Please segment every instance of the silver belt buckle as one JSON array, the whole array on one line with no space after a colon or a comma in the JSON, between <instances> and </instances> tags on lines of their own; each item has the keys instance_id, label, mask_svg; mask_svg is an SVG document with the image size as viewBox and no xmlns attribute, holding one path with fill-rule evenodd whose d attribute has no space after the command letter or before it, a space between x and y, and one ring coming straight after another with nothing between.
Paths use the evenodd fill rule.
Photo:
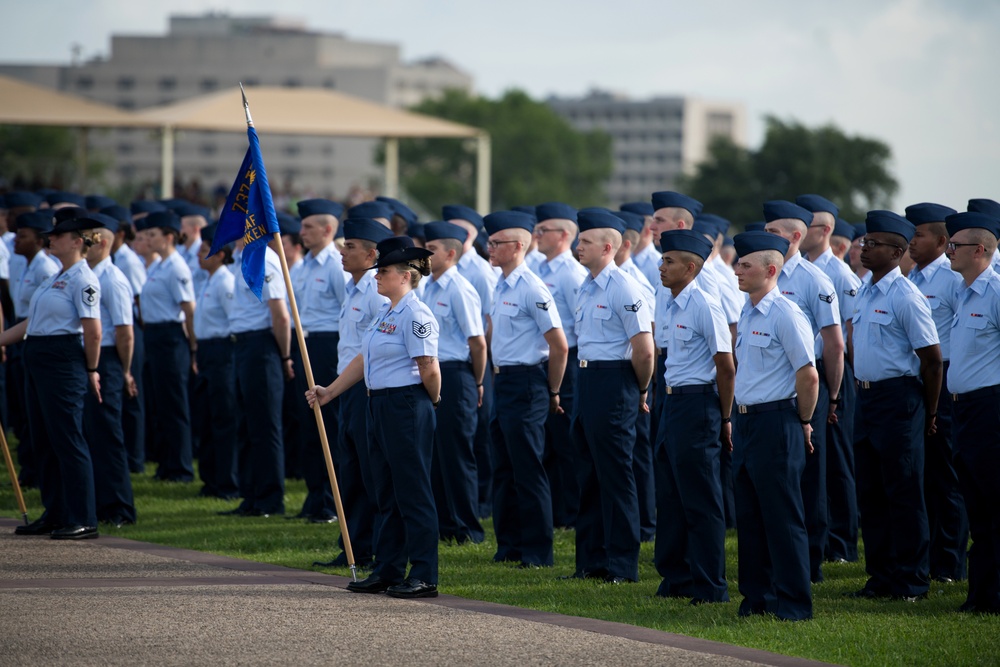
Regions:
<instances>
[{"instance_id":1,"label":"silver belt buckle","mask_svg":"<svg viewBox=\"0 0 1000 667\"><path fill-rule=\"evenodd\" d=\"M579 367L582 368L587 368L588 364L588 360L579 360Z\"/></svg>"},{"instance_id":2,"label":"silver belt buckle","mask_svg":"<svg viewBox=\"0 0 1000 667\"><path fill-rule=\"evenodd\" d=\"M303 339L307 339L309 335L309 334L308 330L302 329L302 335Z\"/></svg>"},{"instance_id":3,"label":"silver belt buckle","mask_svg":"<svg viewBox=\"0 0 1000 667\"><path fill-rule=\"evenodd\" d=\"M672 389L674 389L670 386L668 386L664 389L666 389L666 395L671 395L672 393Z\"/></svg>"},{"instance_id":4,"label":"silver belt buckle","mask_svg":"<svg viewBox=\"0 0 1000 667\"><path fill-rule=\"evenodd\" d=\"M738 405L738 413L741 414L748 414L748 406L746 405Z\"/></svg>"},{"instance_id":5,"label":"silver belt buckle","mask_svg":"<svg viewBox=\"0 0 1000 667\"><path fill-rule=\"evenodd\" d=\"M861 388L866 389L870 389L871 382L867 381L859 381L859 384Z\"/></svg>"},{"instance_id":6,"label":"silver belt buckle","mask_svg":"<svg viewBox=\"0 0 1000 667\"><path fill-rule=\"evenodd\" d=\"M955 402L958 400L958 395L957 393L953 393L951 394L952 398L952 401Z\"/></svg>"},{"instance_id":7,"label":"silver belt buckle","mask_svg":"<svg viewBox=\"0 0 1000 667\"><path fill-rule=\"evenodd\" d=\"M494 366L493 369L493 371L495 375L500 373L500 367L498 366Z\"/></svg>"}]
</instances>

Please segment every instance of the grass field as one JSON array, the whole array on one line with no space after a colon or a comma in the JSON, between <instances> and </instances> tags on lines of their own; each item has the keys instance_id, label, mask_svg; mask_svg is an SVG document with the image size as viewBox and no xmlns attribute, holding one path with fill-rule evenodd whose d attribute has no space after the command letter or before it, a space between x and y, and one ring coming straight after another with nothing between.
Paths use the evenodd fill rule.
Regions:
<instances>
[{"instance_id":1,"label":"grass field","mask_svg":"<svg viewBox=\"0 0 1000 667\"><path fill-rule=\"evenodd\" d=\"M741 619L735 615L740 597L736 588L736 534L727 536L727 564L732 602L692 607L683 600L665 600L654 596L659 580L652 563L653 544L642 545L639 584L616 586L581 580L558 580L557 576L571 574L574 568L574 539L572 531L556 531L554 569L519 570L510 564L493 564L492 526L487 523L487 541L479 545L440 545L440 588L443 593L539 610L615 621L781 653L848 665L1000 665L1000 618L956 613L968 590L964 583L933 584L929 599L916 603L848 599L842 594L861 588L865 578L862 564L826 565L824 582L814 586L814 620L792 624L761 617ZM337 525L315 525L279 517L263 518L219 517L214 512L234 507L236 503L197 497L198 484L155 483L148 474L133 476L139 514L139 524L118 529L101 527L104 534L293 567L349 575L349 571L313 568L313 560L329 560L336 555ZM0 515L20 518L5 470L0 481ZM289 513L298 512L306 493L302 482L288 482L286 499ZM30 519L42 513L37 489L26 492Z\"/></svg>"}]
</instances>

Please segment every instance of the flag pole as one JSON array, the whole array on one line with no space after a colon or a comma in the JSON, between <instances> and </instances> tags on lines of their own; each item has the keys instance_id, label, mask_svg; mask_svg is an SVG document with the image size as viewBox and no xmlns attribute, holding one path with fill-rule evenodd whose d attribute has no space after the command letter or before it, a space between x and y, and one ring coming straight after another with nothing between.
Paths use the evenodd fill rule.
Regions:
<instances>
[{"instance_id":1,"label":"flag pole","mask_svg":"<svg viewBox=\"0 0 1000 667\"><path fill-rule=\"evenodd\" d=\"M343 506L320 405L317 401L312 408L318 429L325 462L335 504L339 526L347 559L353 580L357 581L356 565ZM279 232L275 232L273 237L276 242L277 251L280 261L297 339L301 354L308 387L316 386L312 371L287 262ZM240 85L248 127L254 127L246 95L242 83Z\"/></svg>"},{"instance_id":2,"label":"flag pole","mask_svg":"<svg viewBox=\"0 0 1000 667\"><path fill-rule=\"evenodd\" d=\"M3 454L15 494L16 499L24 521L25 525L29 524L27 511L21 488L18 480L5 434L2 424L0 424L0 443L2 443Z\"/></svg>"}]
</instances>

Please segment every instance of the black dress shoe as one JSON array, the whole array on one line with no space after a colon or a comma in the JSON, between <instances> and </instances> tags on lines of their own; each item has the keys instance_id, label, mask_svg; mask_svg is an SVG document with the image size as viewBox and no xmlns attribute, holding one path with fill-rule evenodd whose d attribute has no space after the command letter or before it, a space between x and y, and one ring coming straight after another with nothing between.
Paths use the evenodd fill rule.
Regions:
<instances>
[{"instance_id":1,"label":"black dress shoe","mask_svg":"<svg viewBox=\"0 0 1000 667\"><path fill-rule=\"evenodd\" d=\"M51 539L60 540L74 540L91 539L99 537L99 533L97 527L91 526L73 525L53 530L51 534Z\"/></svg>"},{"instance_id":2,"label":"black dress shoe","mask_svg":"<svg viewBox=\"0 0 1000 667\"><path fill-rule=\"evenodd\" d=\"M860 590L843 594L845 597L863 599L885 599L892 596L888 593L881 592L868 588L862 588Z\"/></svg>"},{"instance_id":3,"label":"black dress shoe","mask_svg":"<svg viewBox=\"0 0 1000 667\"><path fill-rule=\"evenodd\" d=\"M931 578L932 580L939 583L943 583L947 584L954 583L956 579L946 576L936 576Z\"/></svg>"},{"instance_id":4,"label":"black dress shoe","mask_svg":"<svg viewBox=\"0 0 1000 667\"><path fill-rule=\"evenodd\" d=\"M230 510L216 512L217 515L222 516L245 516L249 514L251 510L247 510L241 506Z\"/></svg>"},{"instance_id":5,"label":"black dress shoe","mask_svg":"<svg viewBox=\"0 0 1000 667\"><path fill-rule=\"evenodd\" d=\"M603 579L604 583L612 584L617 585L629 583L636 583L632 579L625 577L609 574Z\"/></svg>"},{"instance_id":6,"label":"black dress shoe","mask_svg":"<svg viewBox=\"0 0 1000 667\"><path fill-rule=\"evenodd\" d=\"M308 519L309 523L316 524L327 524L334 523L338 521L337 517L332 515L318 515L320 516L315 516Z\"/></svg>"},{"instance_id":7,"label":"black dress shoe","mask_svg":"<svg viewBox=\"0 0 1000 667\"><path fill-rule=\"evenodd\" d=\"M901 595L892 595L891 598L892 600L901 601L909 603L915 603L921 600L927 599L928 595L925 591L924 593L913 595L899 594Z\"/></svg>"},{"instance_id":8,"label":"black dress shoe","mask_svg":"<svg viewBox=\"0 0 1000 667\"><path fill-rule=\"evenodd\" d=\"M391 597L403 599L430 598L439 596L436 585L426 583L417 579L411 577L404 580L402 584L391 586L386 590L387 595Z\"/></svg>"},{"instance_id":9,"label":"black dress shoe","mask_svg":"<svg viewBox=\"0 0 1000 667\"><path fill-rule=\"evenodd\" d=\"M352 592L361 593L376 594L386 592L392 586L391 582L386 581L377 575L373 574L368 577L360 581L348 583L347 589Z\"/></svg>"},{"instance_id":10,"label":"black dress shoe","mask_svg":"<svg viewBox=\"0 0 1000 667\"><path fill-rule=\"evenodd\" d=\"M338 556L331 560L326 562L316 561L312 562L314 566L325 567L347 567L349 566L346 554L342 552Z\"/></svg>"},{"instance_id":11,"label":"black dress shoe","mask_svg":"<svg viewBox=\"0 0 1000 667\"><path fill-rule=\"evenodd\" d=\"M40 518L26 525L20 525L15 528L15 535L25 535L30 536L47 535L51 534L56 527L48 522L47 518Z\"/></svg>"}]
</instances>

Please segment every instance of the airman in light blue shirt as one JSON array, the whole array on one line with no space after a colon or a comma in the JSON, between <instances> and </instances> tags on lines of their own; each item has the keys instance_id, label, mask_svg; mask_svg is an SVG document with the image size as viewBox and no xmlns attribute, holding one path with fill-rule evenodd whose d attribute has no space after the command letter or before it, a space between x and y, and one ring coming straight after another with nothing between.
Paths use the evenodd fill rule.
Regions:
<instances>
[{"instance_id":1,"label":"airman in light blue shirt","mask_svg":"<svg viewBox=\"0 0 1000 667\"><path fill-rule=\"evenodd\" d=\"M549 345L543 337L549 330L563 326L552 296L543 282L522 263L498 281L495 289L491 314L493 330L491 350L494 364L498 366L527 365L538 365L549 358Z\"/></svg>"},{"instance_id":2,"label":"airman in light blue shirt","mask_svg":"<svg viewBox=\"0 0 1000 667\"><path fill-rule=\"evenodd\" d=\"M101 347L116 346L116 327L123 326L131 326L133 322L133 315L132 308L134 303L132 291L127 279L121 271L112 262L109 256L95 266L93 270L99 281L101 288L101 298L100 305L102 329Z\"/></svg>"},{"instance_id":3,"label":"airman in light blue shirt","mask_svg":"<svg viewBox=\"0 0 1000 667\"><path fill-rule=\"evenodd\" d=\"M234 306L230 312L230 331L235 334L266 329L270 329L272 325L271 311L268 302L275 299L286 300L287 292L279 259L276 253L269 246L265 252L264 282L260 301L252 292L241 274L236 280ZM145 298L142 307L145 313Z\"/></svg>"},{"instance_id":4,"label":"airman in light blue shirt","mask_svg":"<svg viewBox=\"0 0 1000 667\"><path fill-rule=\"evenodd\" d=\"M227 266L222 266L209 276L205 282L198 297L198 306L195 311L194 326L197 339L202 340L228 337L231 333L230 316L234 306L236 278Z\"/></svg>"},{"instance_id":5,"label":"airman in light blue shirt","mask_svg":"<svg viewBox=\"0 0 1000 667\"><path fill-rule=\"evenodd\" d=\"M394 309L387 302L379 310L366 329L364 345L364 372L366 384L370 390L409 386L422 383L419 370L413 359L421 356L436 357L438 353L437 324L429 308L410 291L399 302Z\"/></svg>"},{"instance_id":6,"label":"airman in light blue shirt","mask_svg":"<svg viewBox=\"0 0 1000 667\"><path fill-rule=\"evenodd\" d=\"M345 287L349 276L343 271L340 253L332 241L316 252L310 249L304 257L301 273L298 278L304 290L297 295L300 312L300 322L305 332L338 332L340 328L340 314L345 298Z\"/></svg>"},{"instance_id":7,"label":"airman in light blue shirt","mask_svg":"<svg viewBox=\"0 0 1000 667\"><path fill-rule=\"evenodd\" d=\"M82 333L81 319L100 319L100 285L98 279L83 259L59 274L54 275L39 286L32 297L28 311L27 336L50 336Z\"/></svg>"},{"instance_id":8,"label":"airman in light blue shirt","mask_svg":"<svg viewBox=\"0 0 1000 667\"><path fill-rule=\"evenodd\" d=\"M150 266L142 295L142 310L144 322L151 324L165 322L183 322L185 316L179 305L184 302L194 302L195 296L191 273L187 264L179 253L175 251L158 263Z\"/></svg>"}]
</instances>

